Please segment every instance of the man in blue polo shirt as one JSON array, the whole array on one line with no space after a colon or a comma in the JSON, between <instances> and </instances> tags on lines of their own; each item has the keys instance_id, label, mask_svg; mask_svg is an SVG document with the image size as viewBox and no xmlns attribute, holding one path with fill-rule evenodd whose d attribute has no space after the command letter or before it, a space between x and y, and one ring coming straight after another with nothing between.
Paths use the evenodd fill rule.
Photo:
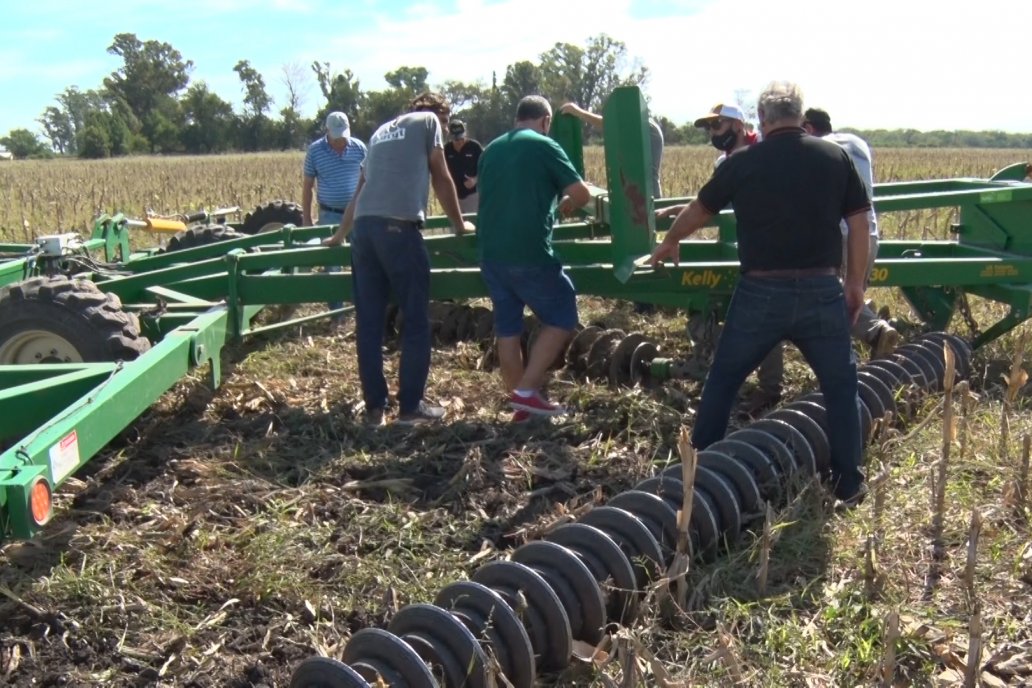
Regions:
<instances>
[{"instance_id":1,"label":"man in blue polo shirt","mask_svg":"<svg viewBox=\"0 0 1032 688\"><path fill-rule=\"evenodd\" d=\"M364 143L350 135L349 120L343 112L333 111L327 117L325 123L326 135L311 144L306 153L303 169L303 193L302 197L303 223L306 227L312 225L312 206L313 186L317 183L318 225L339 225L345 210L354 195L359 179L362 164L366 157L367 149ZM342 308L344 302L332 302L327 305L332 310ZM341 268L334 266L329 271L339 272Z\"/></svg>"}]
</instances>

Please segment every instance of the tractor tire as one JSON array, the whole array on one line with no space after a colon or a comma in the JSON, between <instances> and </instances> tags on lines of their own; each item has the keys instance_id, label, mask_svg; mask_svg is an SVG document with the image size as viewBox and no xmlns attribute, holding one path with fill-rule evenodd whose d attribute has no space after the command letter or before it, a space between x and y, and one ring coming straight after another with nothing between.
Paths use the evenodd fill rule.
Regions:
<instances>
[{"instance_id":1,"label":"tractor tire","mask_svg":"<svg viewBox=\"0 0 1032 688\"><path fill-rule=\"evenodd\" d=\"M122 361L135 359L150 348L150 343L141 333L139 321L136 315L124 311L118 296L102 292L92 281L57 276L34 278L0 289L0 365L15 364Z\"/></svg>"},{"instance_id":2,"label":"tractor tire","mask_svg":"<svg viewBox=\"0 0 1032 688\"><path fill-rule=\"evenodd\" d=\"M168 243L164 249L165 252L170 252L198 247L239 238L245 235L227 227L219 225L210 225L191 227L177 233L169 239Z\"/></svg>"},{"instance_id":3,"label":"tractor tire","mask_svg":"<svg viewBox=\"0 0 1032 688\"><path fill-rule=\"evenodd\" d=\"M282 200L275 200L263 206L257 206L254 211L247 213L239 231L248 234L255 234L263 232L278 230L288 223L297 226L303 226L303 210L299 204Z\"/></svg>"}]
</instances>

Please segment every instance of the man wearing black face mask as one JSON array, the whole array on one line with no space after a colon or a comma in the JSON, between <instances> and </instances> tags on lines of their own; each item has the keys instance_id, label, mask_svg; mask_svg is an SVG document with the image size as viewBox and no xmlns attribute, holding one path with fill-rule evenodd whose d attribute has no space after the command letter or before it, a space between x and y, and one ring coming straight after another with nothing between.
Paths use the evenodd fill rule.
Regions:
<instances>
[{"instance_id":1,"label":"man wearing black face mask","mask_svg":"<svg viewBox=\"0 0 1032 688\"><path fill-rule=\"evenodd\" d=\"M709 134L711 144L722 152L714 164L719 165L731 154L757 142L759 137L747 127L744 115L739 107L728 104L718 103L705 115L694 121L694 126L706 130Z\"/></svg>"}]
</instances>

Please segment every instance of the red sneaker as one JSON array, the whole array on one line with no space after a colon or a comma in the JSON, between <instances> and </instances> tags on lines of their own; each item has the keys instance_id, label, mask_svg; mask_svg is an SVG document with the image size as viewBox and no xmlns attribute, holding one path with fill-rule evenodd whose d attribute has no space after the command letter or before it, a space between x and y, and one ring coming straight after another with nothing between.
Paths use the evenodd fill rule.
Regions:
<instances>
[{"instance_id":1,"label":"red sneaker","mask_svg":"<svg viewBox=\"0 0 1032 688\"><path fill-rule=\"evenodd\" d=\"M552 416L565 414L568 411L563 407L549 402L542 398L538 392L534 392L531 396L522 396L513 391L510 400L510 406L517 411L524 411L530 414L544 416Z\"/></svg>"}]
</instances>

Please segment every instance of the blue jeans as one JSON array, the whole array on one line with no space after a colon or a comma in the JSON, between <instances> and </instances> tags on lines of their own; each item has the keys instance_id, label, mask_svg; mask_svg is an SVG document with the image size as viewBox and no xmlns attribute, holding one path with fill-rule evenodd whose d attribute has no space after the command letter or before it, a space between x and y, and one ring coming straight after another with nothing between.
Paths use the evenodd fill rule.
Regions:
<instances>
[{"instance_id":1,"label":"blue jeans","mask_svg":"<svg viewBox=\"0 0 1032 688\"><path fill-rule=\"evenodd\" d=\"M724 437L731 409L739 389L748 375L779 342L786 340L795 344L816 374L826 404L833 487L836 496L849 499L859 490L863 477L859 470L862 448L856 363L851 343L843 290L837 276L821 276L792 279L777 279L743 276L736 286L714 357L714 361L706 380L692 436L692 444L700 450Z\"/></svg>"},{"instance_id":2,"label":"blue jeans","mask_svg":"<svg viewBox=\"0 0 1032 688\"><path fill-rule=\"evenodd\" d=\"M386 408L388 400L388 388L383 372L383 345L387 305L392 295L400 308L403 318L398 400L401 414L415 411L424 395L431 357L431 333L428 309L429 301L430 267L429 258L418 223L371 216L356 218L351 236L351 263L354 303L356 314L356 336L360 378L367 410Z\"/></svg>"}]
</instances>

